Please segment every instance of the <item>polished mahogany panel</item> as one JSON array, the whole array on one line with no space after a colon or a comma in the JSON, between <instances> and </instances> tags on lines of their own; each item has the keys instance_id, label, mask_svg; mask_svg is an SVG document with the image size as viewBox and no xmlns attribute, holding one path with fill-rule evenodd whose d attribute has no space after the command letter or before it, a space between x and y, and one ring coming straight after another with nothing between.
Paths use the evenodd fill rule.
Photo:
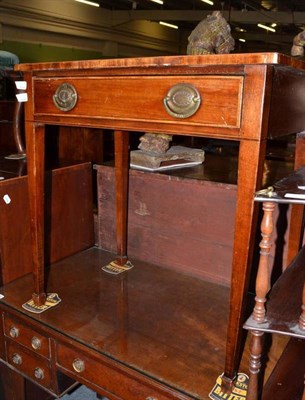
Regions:
<instances>
[{"instance_id":1,"label":"polished mahogany panel","mask_svg":"<svg viewBox=\"0 0 305 400\"><path fill-rule=\"evenodd\" d=\"M51 292L56 291L62 299L59 306L37 316L31 314L31 318L37 321L44 328L48 327L52 329L50 335L58 332L73 340L74 348L78 348L77 343L82 344L87 350L87 357L92 350L98 360L99 355L109 357L130 368L170 387L199 399L205 399L215 382L223 363L225 344L223 340L226 330L229 292L228 288L136 260L132 260L135 266L129 272L118 275L107 274L100 268L112 259L113 254L93 248L65 259L54 265L48 272L47 290ZM27 276L3 286L1 293L5 296L2 302L18 309L25 317L30 315L20 307L31 295L31 276ZM63 366L67 369L67 363L63 360ZM91 381L96 382L92 375Z\"/></svg>"},{"instance_id":2,"label":"polished mahogany panel","mask_svg":"<svg viewBox=\"0 0 305 400\"><path fill-rule=\"evenodd\" d=\"M179 123L183 125L199 126L201 125L225 128L239 128L240 124L242 95L243 77L211 76L171 76L165 77L131 77L127 79L122 77L95 77L79 78L75 77L44 79L35 78L34 83L34 90L38 93L44 93L44 97L35 97L34 112L36 117L43 115L61 115L68 114L77 118L84 115L97 119L149 121L163 122L170 125L177 119L166 112L163 102L169 90L176 84L190 84L197 89L201 97L201 104L198 111L191 118L181 119ZM77 91L78 100L74 108L67 112L59 110L52 100L57 88L68 81ZM99 92L99 102L95 101L92 96L92 92ZM50 100L45 101L46 97Z\"/></svg>"},{"instance_id":3,"label":"polished mahogany panel","mask_svg":"<svg viewBox=\"0 0 305 400\"><path fill-rule=\"evenodd\" d=\"M54 261L89 247L94 243L91 177L91 163L85 163L55 170L47 173L46 191L49 201L49 205L46 210L46 234L50 240L46 248L46 262ZM32 268L29 207L28 198L27 175L1 181L0 188L0 244L2 279L4 283L30 272ZM7 196L7 203L2 197ZM23 167L27 166L23 162Z\"/></svg>"}]
</instances>

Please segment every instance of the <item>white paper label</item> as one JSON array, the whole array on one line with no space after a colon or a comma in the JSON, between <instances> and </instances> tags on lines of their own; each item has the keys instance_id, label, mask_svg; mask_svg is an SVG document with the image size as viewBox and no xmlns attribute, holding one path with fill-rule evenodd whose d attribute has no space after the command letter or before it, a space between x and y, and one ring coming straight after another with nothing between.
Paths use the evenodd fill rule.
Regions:
<instances>
[{"instance_id":1,"label":"white paper label","mask_svg":"<svg viewBox=\"0 0 305 400\"><path fill-rule=\"evenodd\" d=\"M18 102L26 102L28 101L28 97L27 93L18 93L20 94L16 94L16 99L17 97Z\"/></svg>"},{"instance_id":2,"label":"white paper label","mask_svg":"<svg viewBox=\"0 0 305 400\"><path fill-rule=\"evenodd\" d=\"M287 193L283 196L287 198L298 199L304 200L305 198L305 194L288 193Z\"/></svg>"},{"instance_id":3,"label":"white paper label","mask_svg":"<svg viewBox=\"0 0 305 400\"><path fill-rule=\"evenodd\" d=\"M27 82L25 81L15 81L16 88L19 90L26 90L27 88Z\"/></svg>"},{"instance_id":4,"label":"white paper label","mask_svg":"<svg viewBox=\"0 0 305 400\"><path fill-rule=\"evenodd\" d=\"M3 199L6 204L10 204L11 200L10 196L7 194L3 196Z\"/></svg>"}]
</instances>

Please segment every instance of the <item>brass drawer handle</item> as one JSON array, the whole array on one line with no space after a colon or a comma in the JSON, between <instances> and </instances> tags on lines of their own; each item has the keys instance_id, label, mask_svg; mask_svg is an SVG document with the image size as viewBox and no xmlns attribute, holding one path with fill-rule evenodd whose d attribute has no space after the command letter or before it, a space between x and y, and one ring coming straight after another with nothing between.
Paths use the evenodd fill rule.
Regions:
<instances>
[{"instance_id":1,"label":"brass drawer handle","mask_svg":"<svg viewBox=\"0 0 305 400\"><path fill-rule=\"evenodd\" d=\"M159 400L155 397L150 396L145 399L147 400Z\"/></svg>"},{"instance_id":2,"label":"brass drawer handle","mask_svg":"<svg viewBox=\"0 0 305 400\"><path fill-rule=\"evenodd\" d=\"M78 98L76 90L74 86L68 83L62 83L57 89L54 95L53 96L53 101L55 105L59 110L67 112L68 111L72 110L75 106Z\"/></svg>"},{"instance_id":3,"label":"brass drawer handle","mask_svg":"<svg viewBox=\"0 0 305 400\"><path fill-rule=\"evenodd\" d=\"M13 338L17 338L19 335L19 329L16 327L12 326L9 331L10 336Z\"/></svg>"},{"instance_id":4,"label":"brass drawer handle","mask_svg":"<svg viewBox=\"0 0 305 400\"><path fill-rule=\"evenodd\" d=\"M22 358L18 353L14 353L12 357L12 362L16 365L21 365L22 363Z\"/></svg>"},{"instance_id":5,"label":"brass drawer handle","mask_svg":"<svg viewBox=\"0 0 305 400\"><path fill-rule=\"evenodd\" d=\"M31 345L34 350L39 350L41 347L41 340L39 338L35 337L34 336L31 340Z\"/></svg>"},{"instance_id":6,"label":"brass drawer handle","mask_svg":"<svg viewBox=\"0 0 305 400\"><path fill-rule=\"evenodd\" d=\"M36 369L35 367L34 374L35 378L39 380L43 380L44 378L44 373L43 369L42 369L38 367Z\"/></svg>"},{"instance_id":7,"label":"brass drawer handle","mask_svg":"<svg viewBox=\"0 0 305 400\"><path fill-rule=\"evenodd\" d=\"M77 358L77 359L74 360L72 365L74 370L79 373L84 371L85 369L85 364L83 360Z\"/></svg>"},{"instance_id":8,"label":"brass drawer handle","mask_svg":"<svg viewBox=\"0 0 305 400\"><path fill-rule=\"evenodd\" d=\"M163 100L164 106L169 115L178 118L187 118L195 114L199 108L201 103L201 97L199 92L196 87L190 84L186 83L182 83L174 85L170 88L166 96Z\"/></svg>"}]
</instances>

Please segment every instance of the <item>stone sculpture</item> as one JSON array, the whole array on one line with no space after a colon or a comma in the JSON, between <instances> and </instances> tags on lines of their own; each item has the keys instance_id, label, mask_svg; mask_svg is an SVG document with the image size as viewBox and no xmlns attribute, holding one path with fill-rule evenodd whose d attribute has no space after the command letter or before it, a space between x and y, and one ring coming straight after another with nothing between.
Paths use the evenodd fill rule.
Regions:
<instances>
[{"instance_id":1,"label":"stone sculpture","mask_svg":"<svg viewBox=\"0 0 305 400\"><path fill-rule=\"evenodd\" d=\"M220 11L214 11L212 14L207 16L207 18L200 22L192 32L188 38L187 55L217 54L228 53L234 49L235 42L231 34L231 30L229 25L223 17Z\"/></svg>"},{"instance_id":2,"label":"stone sculpture","mask_svg":"<svg viewBox=\"0 0 305 400\"><path fill-rule=\"evenodd\" d=\"M291 55L297 57L303 57L304 55L305 37L305 30L304 30L294 37L293 41L293 45L291 49Z\"/></svg>"},{"instance_id":3,"label":"stone sculpture","mask_svg":"<svg viewBox=\"0 0 305 400\"><path fill-rule=\"evenodd\" d=\"M168 150L170 146L170 142L172 141L172 135L164 134L159 134L147 133L140 137L140 143L138 147L140 149L149 153L162 154L163 154Z\"/></svg>"}]
</instances>

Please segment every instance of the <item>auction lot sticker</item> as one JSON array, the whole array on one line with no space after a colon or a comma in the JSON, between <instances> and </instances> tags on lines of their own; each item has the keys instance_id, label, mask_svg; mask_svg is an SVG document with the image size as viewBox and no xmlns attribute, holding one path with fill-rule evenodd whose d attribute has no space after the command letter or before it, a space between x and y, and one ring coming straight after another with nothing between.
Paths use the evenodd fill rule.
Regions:
<instances>
[{"instance_id":1,"label":"auction lot sticker","mask_svg":"<svg viewBox=\"0 0 305 400\"><path fill-rule=\"evenodd\" d=\"M215 400L223 400L221 399L230 400L245 400L246 398L249 378L246 374L242 373L238 373L233 389L231 393L225 393L223 392L221 387L222 379L222 375L221 375L217 378L216 383L213 389L209 395L210 399Z\"/></svg>"}]
</instances>

